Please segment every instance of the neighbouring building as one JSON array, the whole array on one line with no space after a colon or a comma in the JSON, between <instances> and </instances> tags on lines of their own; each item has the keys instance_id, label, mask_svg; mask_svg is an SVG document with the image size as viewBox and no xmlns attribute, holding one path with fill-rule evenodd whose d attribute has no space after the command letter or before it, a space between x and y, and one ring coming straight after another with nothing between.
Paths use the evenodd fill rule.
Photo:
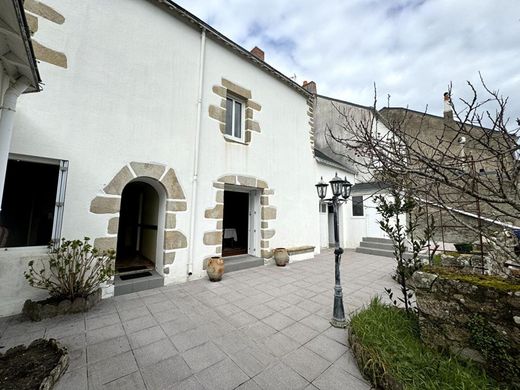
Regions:
<instances>
[{"instance_id":1,"label":"neighbouring building","mask_svg":"<svg viewBox=\"0 0 520 390\"><path fill-rule=\"evenodd\" d=\"M314 155L313 94L264 62L264 54L258 47L249 52L171 1L160 0L124 0L76 2L26 0L25 5L41 73L45 83L42 93L26 96L19 102L10 144L1 217L5 240L0 253L0 316L19 312L25 299L45 296L45 292L29 287L23 276L29 261L45 258L47 244L52 240L89 237L99 249L117 249L116 269L128 280L116 276L114 286L104 288L104 297L202 277L208 257L223 255L229 268L268 262L275 247L294 248L293 259L312 258L320 249L319 201L314 186L322 168L332 177L331 162L320 165ZM132 278L142 272L149 272L147 277ZM352 170L345 171L353 182Z\"/></svg>"}]
</instances>

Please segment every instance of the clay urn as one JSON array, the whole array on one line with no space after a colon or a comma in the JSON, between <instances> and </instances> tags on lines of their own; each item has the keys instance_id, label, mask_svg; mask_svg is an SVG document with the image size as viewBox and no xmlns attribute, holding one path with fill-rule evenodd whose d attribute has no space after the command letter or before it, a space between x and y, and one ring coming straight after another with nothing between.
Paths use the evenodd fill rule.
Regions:
<instances>
[{"instance_id":1,"label":"clay urn","mask_svg":"<svg viewBox=\"0 0 520 390\"><path fill-rule=\"evenodd\" d=\"M285 266L289 261L289 255L286 248L275 248L274 251L274 258L277 266Z\"/></svg>"},{"instance_id":2,"label":"clay urn","mask_svg":"<svg viewBox=\"0 0 520 390\"><path fill-rule=\"evenodd\" d=\"M210 281L215 282L219 281L221 280L224 273L224 260L220 257L216 256L218 257L212 257L208 260L207 269L207 273Z\"/></svg>"}]
</instances>

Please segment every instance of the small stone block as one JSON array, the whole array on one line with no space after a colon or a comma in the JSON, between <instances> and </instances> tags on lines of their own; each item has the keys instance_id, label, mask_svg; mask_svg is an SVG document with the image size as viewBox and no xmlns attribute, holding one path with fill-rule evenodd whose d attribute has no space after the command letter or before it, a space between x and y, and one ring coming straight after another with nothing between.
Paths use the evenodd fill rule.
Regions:
<instances>
[{"instance_id":1,"label":"small stone block","mask_svg":"<svg viewBox=\"0 0 520 390\"><path fill-rule=\"evenodd\" d=\"M167 250L178 249L187 247L187 240L185 236L181 232L175 231L167 231L165 232L164 243L164 249Z\"/></svg>"},{"instance_id":2,"label":"small stone block","mask_svg":"<svg viewBox=\"0 0 520 390\"><path fill-rule=\"evenodd\" d=\"M121 198L114 198L102 197L98 196L92 200L90 207L90 212L97 214L111 214L119 212Z\"/></svg>"},{"instance_id":3,"label":"small stone block","mask_svg":"<svg viewBox=\"0 0 520 390\"><path fill-rule=\"evenodd\" d=\"M175 259L175 252L171 252L167 253L164 253L164 255L163 259L164 265L168 265L173 264L173 263Z\"/></svg>"}]
</instances>

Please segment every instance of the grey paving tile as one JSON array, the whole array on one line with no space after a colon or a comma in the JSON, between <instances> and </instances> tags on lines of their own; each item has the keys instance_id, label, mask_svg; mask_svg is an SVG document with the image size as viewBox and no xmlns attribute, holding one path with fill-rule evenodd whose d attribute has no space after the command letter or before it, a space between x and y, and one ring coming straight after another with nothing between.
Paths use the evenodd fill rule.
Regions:
<instances>
[{"instance_id":1,"label":"grey paving tile","mask_svg":"<svg viewBox=\"0 0 520 390\"><path fill-rule=\"evenodd\" d=\"M203 386L198 381L195 377L196 376L192 376L182 381L175 384L175 390L205 390Z\"/></svg>"},{"instance_id":2,"label":"grey paving tile","mask_svg":"<svg viewBox=\"0 0 520 390\"><path fill-rule=\"evenodd\" d=\"M322 357L326 359L331 363L338 359L342 355L348 350L346 346L339 343L323 335L319 335L313 339L304 345L305 346Z\"/></svg>"},{"instance_id":3,"label":"grey paving tile","mask_svg":"<svg viewBox=\"0 0 520 390\"><path fill-rule=\"evenodd\" d=\"M121 319L121 321L127 321L131 320L135 318L142 317L150 314L150 312L146 306L141 306L131 309L119 310L119 315Z\"/></svg>"},{"instance_id":4,"label":"grey paving tile","mask_svg":"<svg viewBox=\"0 0 520 390\"><path fill-rule=\"evenodd\" d=\"M250 338L245 336L245 334L241 331L237 331L232 333L225 335L215 340L215 342L219 347L223 351L228 354L231 354L238 351L251 346L251 342Z\"/></svg>"},{"instance_id":5,"label":"grey paving tile","mask_svg":"<svg viewBox=\"0 0 520 390\"><path fill-rule=\"evenodd\" d=\"M171 339L176 349L182 352L192 348L199 345L203 344L210 340L210 338L205 328L203 326L196 328L182 333L179 333L171 337Z\"/></svg>"},{"instance_id":6,"label":"grey paving tile","mask_svg":"<svg viewBox=\"0 0 520 390\"><path fill-rule=\"evenodd\" d=\"M79 390L88 390L87 370L86 366L75 370L67 370L64 375L60 378L54 388L54 390L72 390L70 389Z\"/></svg>"},{"instance_id":7,"label":"grey paving tile","mask_svg":"<svg viewBox=\"0 0 520 390\"><path fill-rule=\"evenodd\" d=\"M82 367L86 366L87 362L87 356L86 349L77 349L73 350L68 350L69 356L69 365L68 370L75 370Z\"/></svg>"},{"instance_id":8,"label":"grey paving tile","mask_svg":"<svg viewBox=\"0 0 520 390\"><path fill-rule=\"evenodd\" d=\"M310 383L282 362L273 364L273 365L252 379L264 390L297 389L303 389Z\"/></svg>"},{"instance_id":9,"label":"grey paving tile","mask_svg":"<svg viewBox=\"0 0 520 390\"><path fill-rule=\"evenodd\" d=\"M261 345L263 345L268 349L270 353L277 357L280 357L298 348L301 345L295 341L287 336L281 333L277 333L273 335L268 337L262 341Z\"/></svg>"},{"instance_id":10,"label":"grey paving tile","mask_svg":"<svg viewBox=\"0 0 520 390\"><path fill-rule=\"evenodd\" d=\"M351 349L344 354L340 358L334 362L334 366L341 369L354 376L361 380L365 380L364 379L360 371L353 355L352 354Z\"/></svg>"},{"instance_id":11,"label":"grey paving tile","mask_svg":"<svg viewBox=\"0 0 520 390\"><path fill-rule=\"evenodd\" d=\"M104 315L87 319L86 322L87 330L89 331L97 329L106 327L110 325L118 324L121 322L118 313L112 313Z\"/></svg>"},{"instance_id":12,"label":"grey paving tile","mask_svg":"<svg viewBox=\"0 0 520 390\"><path fill-rule=\"evenodd\" d=\"M238 328L245 326L257 321L257 319L253 316L243 311L240 312L236 313L229 316L225 319L229 322L234 326Z\"/></svg>"},{"instance_id":13,"label":"grey paving tile","mask_svg":"<svg viewBox=\"0 0 520 390\"><path fill-rule=\"evenodd\" d=\"M175 356L146 367L141 370L142 377L148 389L158 390L175 388L175 384L185 379L191 375L191 370L179 354Z\"/></svg>"},{"instance_id":14,"label":"grey paving tile","mask_svg":"<svg viewBox=\"0 0 520 390\"><path fill-rule=\"evenodd\" d=\"M262 304L264 303L253 306L252 306L245 310L247 313L253 316L258 319L262 319L274 313L276 311L275 310L265 304Z\"/></svg>"},{"instance_id":15,"label":"grey paving tile","mask_svg":"<svg viewBox=\"0 0 520 390\"><path fill-rule=\"evenodd\" d=\"M89 345L87 348L87 355L88 363L91 364L120 354L126 352L130 350L130 345L127 337L123 335L123 336L118 337L100 342L100 343Z\"/></svg>"},{"instance_id":16,"label":"grey paving tile","mask_svg":"<svg viewBox=\"0 0 520 390\"><path fill-rule=\"evenodd\" d=\"M238 387L237 386L236 390L262 390L260 386L252 379L249 380Z\"/></svg>"},{"instance_id":17,"label":"grey paving tile","mask_svg":"<svg viewBox=\"0 0 520 390\"><path fill-rule=\"evenodd\" d=\"M84 349L86 346L86 334L85 333L81 334L63 337L58 337L57 340L65 346L69 350Z\"/></svg>"},{"instance_id":18,"label":"grey paving tile","mask_svg":"<svg viewBox=\"0 0 520 390\"><path fill-rule=\"evenodd\" d=\"M280 311L281 314L283 314L296 321L299 321L304 318L311 314L311 313L299 307L294 304L290 304L292 305L288 307L281 310Z\"/></svg>"},{"instance_id":19,"label":"grey paving tile","mask_svg":"<svg viewBox=\"0 0 520 390\"><path fill-rule=\"evenodd\" d=\"M344 345L348 345L348 340L347 342L348 336L347 331L346 329L336 328L332 326L322 333L324 335Z\"/></svg>"},{"instance_id":20,"label":"grey paving tile","mask_svg":"<svg viewBox=\"0 0 520 390\"><path fill-rule=\"evenodd\" d=\"M99 388L108 383L125 376L138 370L138 368L132 352L126 352L116 356L88 365L88 374L89 388Z\"/></svg>"},{"instance_id":21,"label":"grey paving tile","mask_svg":"<svg viewBox=\"0 0 520 390\"><path fill-rule=\"evenodd\" d=\"M271 364L276 358L272 355L264 348L260 346L255 345L241 350L234 353L230 355L231 359L245 372L248 376L253 377L259 373Z\"/></svg>"},{"instance_id":22,"label":"grey paving tile","mask_svg":"<svg viewBox=\"0 0 520 390\"><path fill-rule=\"evenodd\" d=\"M301 344L304 344L312 339L317 336L319 332L307 326L297 322L280 331L282 333L296 341Z\"/></svg>"},{"instance_id":23,"label":"grey paving tile","mask_svg":"<svg viewBox=\"0 0 520 390\"><path fill-rule=\"evenodd\" d=\"M120 378L106 384L103 387L104 390L146 390L145 385L140 373L138 371Z\"/></svg>"},{"instance_id":24,"label":"grey paving tile","mask_svg":"<svg viewBox=\"0 0 520 390\"><path fill-rule=\"evenodd\" d=\"M331 365L331 363L305 347L301 347L285 356L282 361L292 368L307 380L311 382L315 379Z\"/></svg>"},{"instance_id":25,"label":"grey paving tile","mask_svg":"<svg viewBox=\"0 0 520 390\"><path fill-rule=\"evenodd\" d=\"M188 350L182 354L183 358L194 373L202 370L226 358L226 356L215 344L211 342L207 342L207 343L200 345Z\"/></svg>"},{"instance_id":26,"label":"grey paving tile","mask_svg":"<svg viewBox=\"0 0 520 390\"><path fill-rule=\"evenodd\" d=\"M90 345L98 343L107 340L117 337L122 336L125 334L124 330L121 324L115 324L108 326L104 327L95 329L91 331L87 331L86 338L87 344Z\"/></svg>"},{"instance_id":27,"label":"grey paving tile","mask_svg":"<svg viewBox=\"0 0 520 390\"><path fill-rule=\"evenodd\" d=\"M273 313L273 314L263 319L262 321L273 328L279 331L296 322L292 319L282 314L278 313Z\"/></svg>"},{"instance_id":28,"label":"grey paving tile","mask_svg":"<svg viewBox=\"0 0 520 390\"><path fill-rule=\"evenodd\" d=\"M331 366L321 375L313 382L314 386L321 390L342 390L347 389L364 390L368 390L372 387L366 382L361 380L338 368L334 366Z\"/></svg>"},{"instance_id":29,"label":"grey paving tile","mask_svg":"<svg viewBox=\"0 0 520 390\"><path fill-rule=\"evenodd\" d=\"M300 320L299 322L305 325L310 327L315 330L319 332L323 332L331 326L329 320L326 319L320 316L314 315L316 314L312 314Z\"/></svg>"},{"instance_id":30,"label":"grey paving tile","mask_svg":"<svg viewBox=\"0 0 520 390\"><path fill-rule=\"evenodd\" d=\"M186 316L182 316L182 317L174 319L175 320L165 322L161 324L161 326L165 333L170 337L188 330L196 328L196 324Z\"/></svg>"},{"instance_id":31,"label":"grey paving tile","mask_svg":"<svg viewBox=\"0 0 520 390\"><path fill-rule=\"evenodd\" d=\"M123 322L123 326L127 334L134 333L141 330L152 327L158 324L157 322L151 314L148 314L147 316L135 318L125 322Z\"/></svg>"},{"instance_id":32,"label":"grey paving tile","mask_svg":"<svg viewBox=\"0 0 520 390\"><path fill-rule=\"evenodd\" d=\"M134 349L133 352L139 367L145 367L158 362L169 358L179 353L168 338L164 338L162 339L151 343L140 348Z\"/></svg>"},{"instance_id":33,"label":"grey paving tile","mask_svg":"<svg viewBox=\"0 0 520 390\"><path fill-rule=\"evenodd\" d=\"M156 326L154 327L148 328L129 335L128 336L129 341L132 348L135 349L145 346L159 340L163 339L167 337L166 335L160 326Z\"/></svg>"},{"instance_id":34,"label":"grey paving tile","mask_svg":"<svg viewBox=\"0 0 520 390\"><path fill-rule=\"evenodd\" d=\"M194 375L200 383L208 390L229 390L234 389L250 379L235 363L228 358L227 358Z\"/></svg>"},{"instance_id":35,"label":"grey paving tile","mask_svg":"<svg viewBox=\"0 0 520 390\"><path fill-rule=\"evenodd\" d=\"M275 329L260 321L259 321L241 329L248 337L254 340L259 341L263 339L276 333L277 332Z\"/></svg>"}]
</instances>

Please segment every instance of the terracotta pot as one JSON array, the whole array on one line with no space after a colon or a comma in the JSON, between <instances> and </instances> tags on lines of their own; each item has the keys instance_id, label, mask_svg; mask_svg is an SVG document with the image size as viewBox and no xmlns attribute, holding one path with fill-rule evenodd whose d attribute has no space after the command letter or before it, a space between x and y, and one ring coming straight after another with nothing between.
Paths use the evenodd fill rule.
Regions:
<instances>
[{"instance_id":1,"label":"terracotta pot","mask_svg":"<svg viewBox=\"0 0 520 390\"><path fill-rule=\"evenodd\" d=\"M214 282L219 281L222 279L222 275L224 274L224 260L220 257L212 257L208 260L207 269L207 273L210 281Z\"/></svg>"},{"instance_id":2,"label":"terracotta pot","mask_svg":"<svg viewBox=\"0 0 520 390\"><path fill-rule=\"evenodd\" d=\"M289 261L289 255L286 248L278 248L274 249L274 258L277 266L285 266Z\"/></svg>"}]
</instances>

